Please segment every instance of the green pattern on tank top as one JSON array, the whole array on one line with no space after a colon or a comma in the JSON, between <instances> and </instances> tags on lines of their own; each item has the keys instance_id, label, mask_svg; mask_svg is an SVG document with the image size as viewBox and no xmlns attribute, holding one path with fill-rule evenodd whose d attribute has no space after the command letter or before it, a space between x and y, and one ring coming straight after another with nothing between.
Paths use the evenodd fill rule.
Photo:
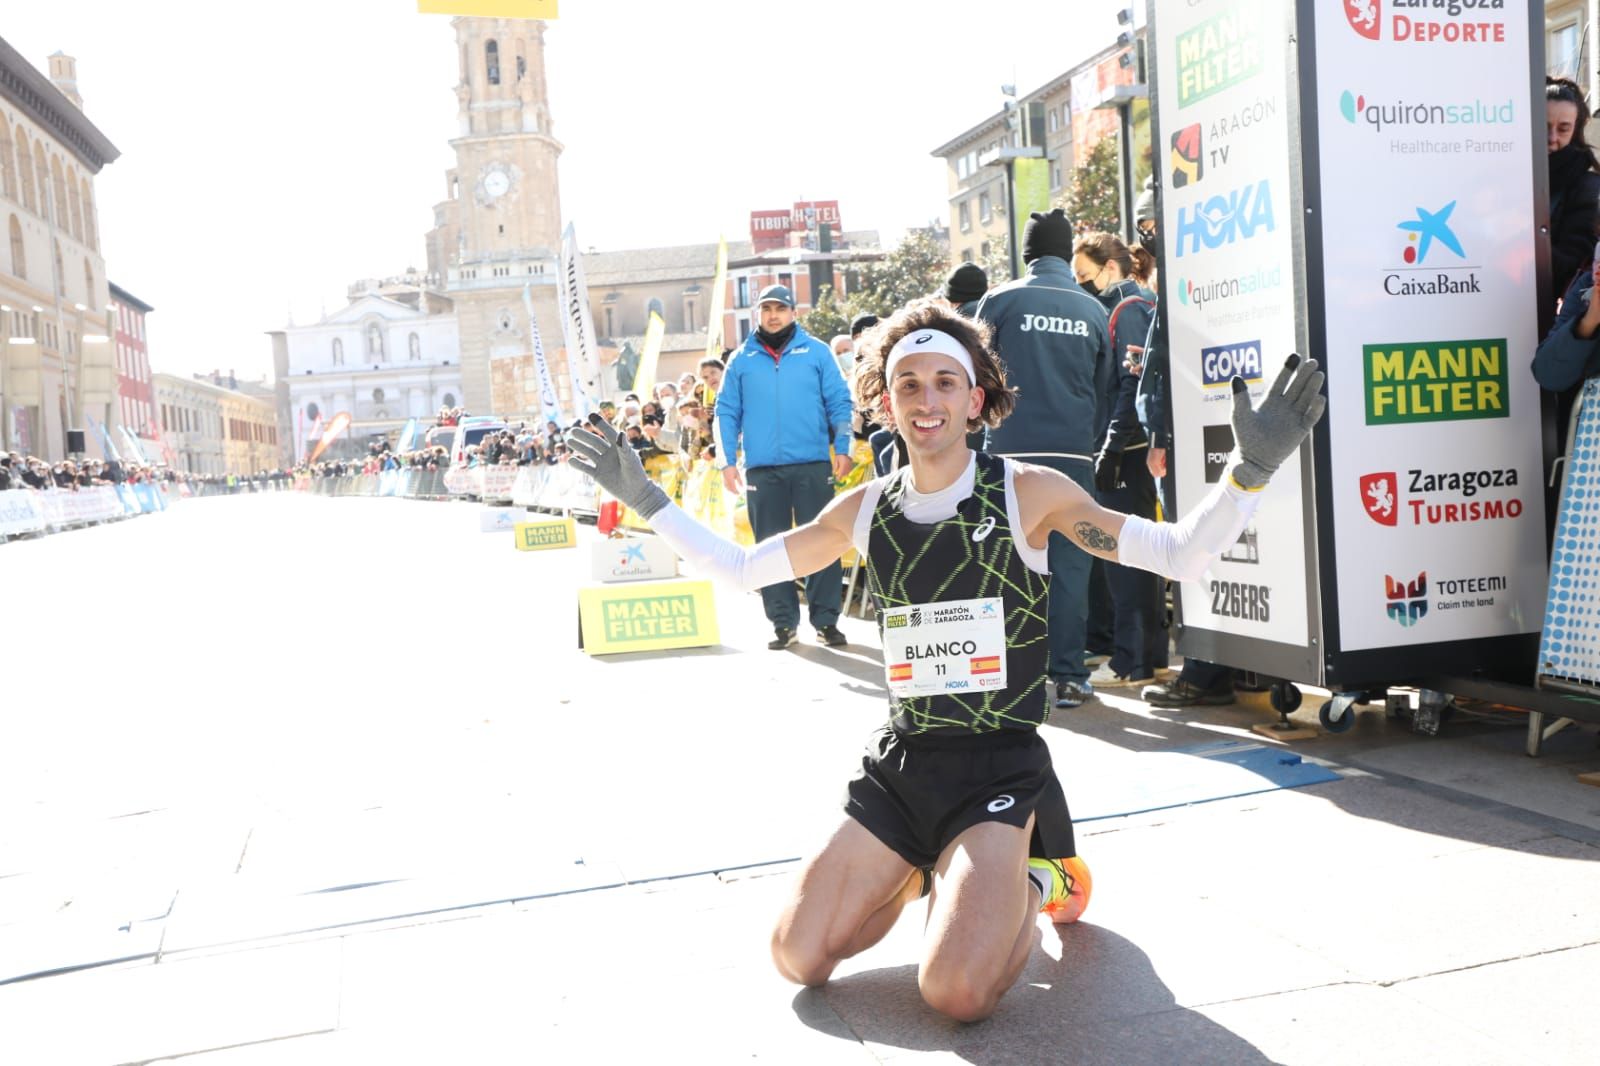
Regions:
<instances>
[{"instance_id":1,"label":"green pattern on tank top","mask_svg":"<svg viewBox=\"0 0 1600 1066\"><path fill-rule=\"evenodd\" d=\"M908 468L889 479L875 508L868 538L868 577L873 591L883 608L997 596L1004 599L1007 685L1004 689L910 697L890 697L892 726L900 733L981 733L1037 727L1049 714L1045 686L1048 663L1047 621L1049 578L1028 568L1016 551L1006 509L1004 460L978 453L973 494L959 504L956 516L933 524L915 523L905 517L901 508ZM972 538L992 519L992 528L980 541Z\"/></svg>"}]
</instances>

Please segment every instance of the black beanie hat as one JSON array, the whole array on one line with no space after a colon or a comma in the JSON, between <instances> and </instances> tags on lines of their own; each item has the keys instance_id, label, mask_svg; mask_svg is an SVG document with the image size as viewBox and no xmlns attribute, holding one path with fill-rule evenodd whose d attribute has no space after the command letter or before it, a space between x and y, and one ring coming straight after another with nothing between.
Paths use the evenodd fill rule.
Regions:
<instances>
[{"instance_id":1,"label":"black beanie hat","mask_svg":"<svg viewBox=\"0 0 1600 1066\"><path fill-rule=\"evenodd\" d=\"M879 316L869 313L865 313L855 317L850 326L850 334L852 338L859 337L861 333L879 324Z\"/></svg>"},{"instance_id":2,"label":"black beanie hat","mask_svg":"<svg viewBox=\"0 0 1600 1066\"><path fill-rule=\"evenodd\" d=\"M962 263L949 274L941 293L944 298L958 305L979 299L985 294L988 288L988 279L983 269L974 263Z\"/></svg>"},{"instance_id":3,"label":"black beanie hat","mask_svg":"<svg viewBox=\"0 0 1600 1066\"><path fill-rule=\"evenodd\" d=\"M1060 207L1046 213L1033 212L1025 229L1023 241L1023 261L1028 264L1043 256L1055 256L1070 261L1073 255L1074 234L1072 224Z\"/></svg>"}]
</instances>

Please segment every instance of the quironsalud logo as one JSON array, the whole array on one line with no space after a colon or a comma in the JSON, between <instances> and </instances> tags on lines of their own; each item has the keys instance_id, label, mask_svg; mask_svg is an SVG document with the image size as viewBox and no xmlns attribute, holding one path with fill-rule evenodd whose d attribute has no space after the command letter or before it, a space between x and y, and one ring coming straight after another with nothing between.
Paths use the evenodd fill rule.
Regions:
<instances>
[{"instance_id":1,"label":"quironsalud logo","mask_svg":"<svg viewBox=\"0 0 1600 1066\"><path fill-rule=\"evenodd\" d=\"M1427 598L1428 590L1427 571L1422 571L1409 582L1385 575L1386 611L1388 618L1407 628L1416 625L1427 613L1428 607Z\"/></svg>"}]
</instances>

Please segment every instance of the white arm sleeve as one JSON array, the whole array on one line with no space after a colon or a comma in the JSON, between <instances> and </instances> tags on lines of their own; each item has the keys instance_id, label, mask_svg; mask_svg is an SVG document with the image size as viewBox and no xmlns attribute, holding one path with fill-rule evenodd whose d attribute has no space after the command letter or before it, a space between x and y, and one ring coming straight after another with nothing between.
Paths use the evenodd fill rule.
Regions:
<instances>
[{"instance_id":1,"label":"white arm sleeve","mask_svg":"<svg viewBox=\"0 0 1600 1066\"><path fill-rule=\"evenodd\" d=\"M1249 492L1232 485L1231 479L1221 484L1198 506L1176 523L1157 523L1135 516L1127 516L1120 536L1118 559L1121 564L1147 570L1178 581L1198 580L1222 552L1234 544L1252 516L1260 499L1260 492Z\"/></svg>"},{"instance_id":2,"label":"white arm sleeve","mask_svg":"<svg viewBox=\"0 0 1600 1066\"><path fill-rule=\"evenodd\" d=\"M775 537L748 548L742 547L722 537L697 521L675 504L669 503L649 519L652 528L679 556L701 573L734 586L743 591L752 591L770 585L793 580L796 576L782 539Z\"/></svg>"}]
</instances>

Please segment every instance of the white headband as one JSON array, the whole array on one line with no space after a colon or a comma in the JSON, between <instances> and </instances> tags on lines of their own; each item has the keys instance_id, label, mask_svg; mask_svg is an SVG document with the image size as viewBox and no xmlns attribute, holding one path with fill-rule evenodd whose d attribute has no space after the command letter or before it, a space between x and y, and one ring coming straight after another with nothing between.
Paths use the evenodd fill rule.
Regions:
<instances>
[{"instance_id":1,"label":"white headband","mask_svg":"<svg viewBox=\"0 0 1600 1066\"><path fill-rule=\"evenodd\" d=\"M892 383L896 362L907 356L922 353L932 353L944 355L954 359L962 365L969 379L969 385L976 385L976 374L971 357L964 345L953 336L943 331L930 329L913 331L902 338L891 350L886 360L884 374L885 384Z\"/></svg>"}]
</instances>

